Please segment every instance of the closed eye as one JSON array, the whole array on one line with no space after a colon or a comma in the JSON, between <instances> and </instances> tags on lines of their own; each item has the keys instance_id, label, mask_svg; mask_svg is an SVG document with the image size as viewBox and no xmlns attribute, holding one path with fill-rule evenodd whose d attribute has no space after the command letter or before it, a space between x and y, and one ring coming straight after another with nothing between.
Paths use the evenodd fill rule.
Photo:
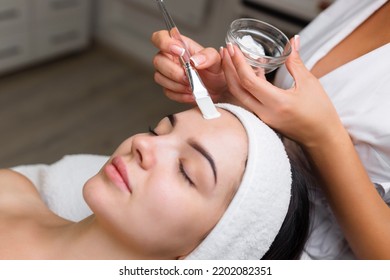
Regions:
<instances>
[{"instance_id":1,"label":"closed eye","mask_svg":"<svg viewBox=\"0 0 390 280\"><path fill-rule=\"evenodd\" d=\"M195 186L194 182L191 179L186 172L184 168L183 162L179 161L179 169L180 173L184 178L191 186Z\"/></svg>"},{"instance_id":2,"label":"closed eye","mask_svg":"<svg viewBox=\"0 0 390 280\"><path fill-rule=\"evenodd\" d=\"M179 162L179 166L178 168L181 175L191 186L195 186L194 182L191 179L188 175L181 160ZM149 134L155 136L159 136L159 134L153 129L149 125L148 130Z\"/></svg>"},{"instance_id":3,"label":"closed eye","mask_svg":"<svg viewBox=\"0 0 390 280\"><path fill-rule=\"evenodd\" d=\"M149 133L154 136L158 136L158 135L155 131L155 130L150 127L152 126L149 126L148 129Z\"/></svg>"}]
</instances>

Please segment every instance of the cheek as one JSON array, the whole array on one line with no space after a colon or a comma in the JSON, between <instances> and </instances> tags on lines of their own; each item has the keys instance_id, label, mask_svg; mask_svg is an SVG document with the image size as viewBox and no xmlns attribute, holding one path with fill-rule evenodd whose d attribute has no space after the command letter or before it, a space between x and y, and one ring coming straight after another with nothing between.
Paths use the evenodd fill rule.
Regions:
<instances>
[{"instance_id":1,"label":"cheek","mask_svg":"<svg viewBox=\"0 0 390 280\"><path fill-rule=\"evenodd\" d=\"M172 176L158 176L154 177L149 177L142 196L143 196L142 202L145 213L154 223L161 223L166 224L166 227L180 227L179 226L187 227L187 223L193 224L193 219L198 219L198 216L201 216L202 205L202 201L201 197L197 191L180 180L180 178ZM166 178L163 180L160 178Z\"/></svg>"},{"instance_id":2,"label":"cheek","mask_svg":"<svg viewBox=\"0 0 390 280\"><path fill-rule=\"evenodd\" d=\"M176 214L182 211L186 204L187 199L184 191L182 190L186 187L179 183L179 181L176 177L172 176L157 176L150 176L143 187L143 196L142 200L145 207L146 206L151 215L161 219L168 219Z\"/></svg>"}]
</instances>

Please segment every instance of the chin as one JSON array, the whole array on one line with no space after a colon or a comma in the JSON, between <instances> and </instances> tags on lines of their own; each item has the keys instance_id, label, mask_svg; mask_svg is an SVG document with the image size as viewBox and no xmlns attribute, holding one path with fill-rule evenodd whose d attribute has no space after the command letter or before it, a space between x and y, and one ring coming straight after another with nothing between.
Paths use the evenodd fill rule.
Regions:
<instances>
[{"instance_id":1,"label":"chin","mask_svg":"<svg viewBox=\"0 0 390 280\"><path fill-rule=\"evenodd\" d=\"M87 204L91 209L94 212L95 205L98 205L102 203L101 199L104 197L104 182L99 172L98 174L91 178L87 180L83 187L83 191L82 191L84 199Z\"/></svg>"}]
</instances>

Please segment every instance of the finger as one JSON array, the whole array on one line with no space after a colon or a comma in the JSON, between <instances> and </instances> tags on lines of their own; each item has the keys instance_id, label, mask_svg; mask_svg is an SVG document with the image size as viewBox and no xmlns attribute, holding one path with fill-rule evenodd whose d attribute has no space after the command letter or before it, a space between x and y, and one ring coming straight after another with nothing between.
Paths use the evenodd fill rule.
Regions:
<instances>
[{"instance_id":1,"label":"finger","mask_svg":"<svg viewBox=\"0 0 390 280\"><path fill-rule=\"evenodd\" d=\"M219 73L221 69L221 57L219 53L216 49L212 48L204 48L191 57L191 59L195 67L200 70L205 69L206 69L213 73Z\"/></svg>"},{"instance_id":2,"label":"finger","mask_svg":"<svg viewBox=\"0 0 390 280\"><path fill-rule=\"evenodd\" d=\"M181 34L181 36L187 47L187 48L191 54L195 54L205 48L204 47L195 41L190 38L186 36Z\"/></svg>"},{"instance_id":3,"label":"finger","mask_svg":"<svg viewBox=\"0 0 390 280\"><path fill-rule=\"evenodd\" d=\"M265 106L256 98L249 92L242 87L234 66L228 51L224 48L222 51L224 72L226 77L226 79L229 84L229 89L231 92L243 106L257 115L260 119L267 116L267 107Z\"/></svg>"},{"instance_id":4,"label":"finger","mask_svg":"<svg viewBox=\"0 0 390 280\"><path fill-rule=\"evenodd\" d=\"M159 30L161 31L157 31L152 34L151 39L152 44L158 49L164 52L169 53L170 53L170 46L176 43L176 40L172 39L170 36L168 31L166 30Z\"/></svg>"},{"instance_id":5,"label":"finger","mask_svg":"<svg viewBox=\"0 0 390 280\"><path fill-rule=\"evenodd\" d=\"M164 89L164 94L170 99L177 102L182 103L194 103L195 101L194 97L193 97L192 93L179 93Z\"/></svg>"},{"instance_id":6,"label":"finger","mask_svg":"<svg viewBox=\"0 0 390 280\"><path fill-rule=\"evenodd\" d=\"M162 86L163 88L173 92L181 93L183 94L187 94L191 93L191 89L190 89L189 85L185 85L181 83L178 83L166 77L160 73L159 72L155 72L154 77L154 81L158 84Z\"/></svg>"},{"instance_id":7,"label":"finger","mask_svg":"<svg viewBox=\"0 0 390 280\"><path fill-rule=\"evenodd\" d=\"M153 33L151 37L151 42L155 47L163 52L172 54L176 56L179 56L183 54L182 42L171 37L167 30L162 30ZM199 44L188 37L181 35L181 37L190 53L193 54L198 52L204 48Z\"/></svg>"},{"instance_id":8,"label":"finger","mask_svg":"<svg viewBox=\"0 0 390 280\"><path fill-rule=\"evenodd\" d=\"M183 55L185 50L181 40L180 41L171 37L168 31L164 30L154 32L151 37L151 41L155 47L159 49L162 53L174 55L175 57L179 57ZM186 44L187 46L187 42L183 42Z\"/></svg>"},{"instance_id":9,"label":"finger","mask_svg":"<svg viewBox=\"0 0 390 280\"><path fill-rule=\"evenodd\" d=\"M244 88L250 92L260 101L265 104L269 104L275 102L275 98L278 98L277 88L267 81L256 76L255 72L252 68L246 61L244 56L241 51L238 47L234 45L228 46L231 59L241 83Z\"/></svg>"},{"instance_id":10,"label":"finger","mask_svg":"<svg viewBox=\"0 0 390 280\"><path fill-rule=\"evenodd\" d=\"M299 47L299 37L297 34L293 39L289 40L292 47L292 51L290 55L286 61L286 67L293 78L295 82L295 86L305 81L308 81L308 77L309 78L313 76L303 63L301 59L298 51Z\"/></svg>"},{"instance_id":11,"label":"finger","mask_svg":"<svg viewBox=\"0 0 390 280\"><path fill-rule=\"evenodd\" d=\"M167 77L166 78L176 82L184 85L187 86L189 85L185 72L183 68L179 63L174 60L172 60L164 54L160 52L153 58L153 63L155 70L163 76Z\"/></svg>"},{"instance_id":12,"label":"finger","mask_svg":"<svg viewBox=\"0 0 390 280\"><path fill-rule=\"evenodd\" d=\"M223 48L223 61L222 65L225 75L229 90L234 97L246 107L252 110L254 106L258 105L260 102L251 94L247 90L241 86L239 77L234 66L227 50Z\"/></svg>"}]
</instances>

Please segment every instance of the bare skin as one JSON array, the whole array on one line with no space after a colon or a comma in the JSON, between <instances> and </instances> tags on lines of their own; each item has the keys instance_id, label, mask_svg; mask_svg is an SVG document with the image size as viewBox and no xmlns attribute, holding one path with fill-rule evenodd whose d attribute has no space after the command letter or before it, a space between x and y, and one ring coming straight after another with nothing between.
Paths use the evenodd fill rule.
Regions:
<instances>
[{"instance_id":1,"label":"bare skin","mask_svg":"<svg viewBox=\"0 0 390 280\"><path fill-rule=\"evenodd\" d=\"M55 215L49 211L41 199L36 189L28 179L18 173L8 170L0 170L0 183L3 187L0 188L0 241L2 249L0 252L0 258L17 259L23 258L27 259L31 258L48 257L45 251L44 241L48 235L55 235L57 229L70 223L62 219L53 219ZM43 230L47 228L51 231ZM6 242L12 240L14 242Z\"/></svg>"},{"instance_id":2,"label":"bare skin","mask_svg":"<svg viewBox=\"0 0 390 280\"><path fill-rule=\"evenodd\" d=\"M120 145L100 171L86 182L83 188L84 199L94 214L77 223L66 220L53 213L44 203L32 182L19 173L9 170L0 170L0 259L179 259L190 253L212 229L224 213L239 185L244 171L247 157L247 139L245 131L238 119L228 112L220 109L221 117L213 120L205 120L197 109L192 109L162 119L155 129L148 133L137 134L127 139Z\"/></svg>"},{"instance_id":3,"label":"bare skin","mask_svg":"<svg viewBox=\"0 0 390 280\"><path fill-rule=\"evenodd\" d=\"M390 2L388 2L365 21L348 36L336 46L325 56L319 61L315 65L311 70L311 71L318 79L330 72L341 66L366 54L384 45L390 41L390 33L388 28L383 28L390 25Z\"/></svg>"}]
</instances>

